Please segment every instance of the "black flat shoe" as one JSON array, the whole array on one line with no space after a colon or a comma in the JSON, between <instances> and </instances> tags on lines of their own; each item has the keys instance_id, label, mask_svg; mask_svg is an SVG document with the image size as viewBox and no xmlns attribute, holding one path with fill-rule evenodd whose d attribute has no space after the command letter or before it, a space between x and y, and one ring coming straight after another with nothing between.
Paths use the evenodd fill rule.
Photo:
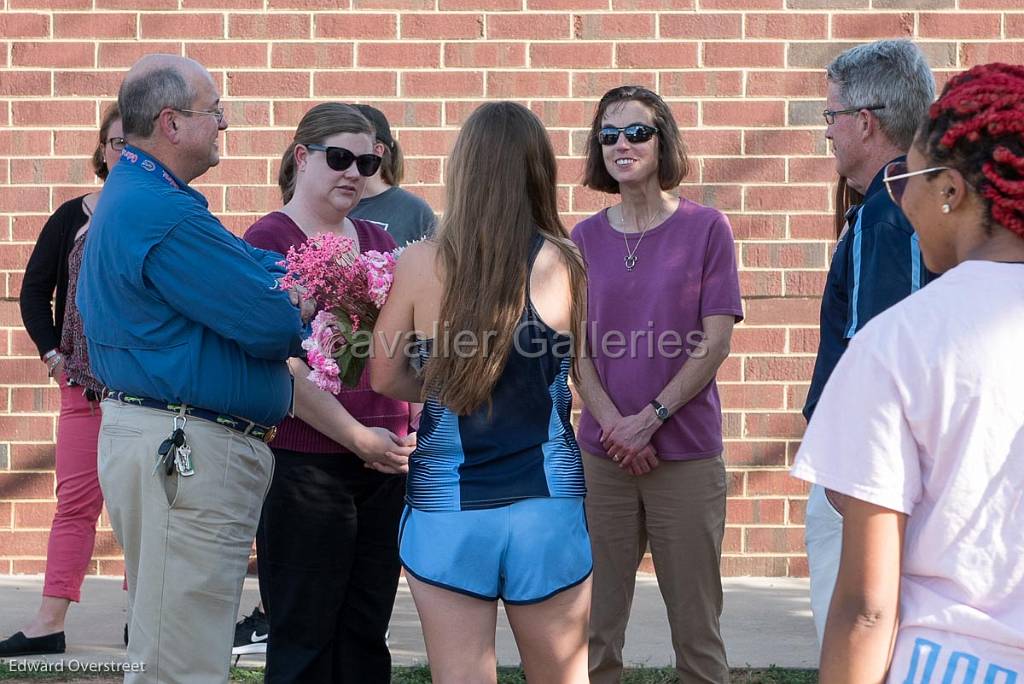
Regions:
<instances>
[{"instance_id":1,"label":"black flat shoe","mask_svg":"<svg viewBox=\"0 0 1024 684\"><path fill-rule=\"evenodd\" d=\"M64 631L33 638L27 637L20 631L7 639L0 642L0 657L6 657L25 656L64 653L66 648Z\"/></svg>"}]
</instances>

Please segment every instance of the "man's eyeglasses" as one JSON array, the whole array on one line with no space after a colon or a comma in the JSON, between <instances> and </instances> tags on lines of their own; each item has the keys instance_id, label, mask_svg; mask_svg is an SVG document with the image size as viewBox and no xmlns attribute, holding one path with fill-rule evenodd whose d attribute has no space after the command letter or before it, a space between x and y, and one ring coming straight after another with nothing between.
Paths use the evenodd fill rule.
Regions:
<instances>
[{"instance_id":1,"label":"man's eyeglasses","mask_svg":"<svg viewBox=\"0 0 1024 684\"><path fill-rule=\"evenodd\" d=\"M598 140L602 146L609 146L617 144L620 134L624 134L627 141L631 143L641 143L649 141L658 131L658 129L641 123L635 123L624 127L605 126L601 128L597 135Z\"/></svg>"},{"instance_id":2,"label":"man's eyeglasses","mask_svg":"<svg viewBox=\"0 0 1024 684\"><path fill-rule=\"evenodd\" d=\"M105 145L109 144L111 148L115 151L121 151L125 147L127 140L123 137L111 137L102 143Z\"/></svg>"},{"instance_id":3,"label":"man's eyeglasses","mask_svg":"<svg viewBox=\"0 0 1024 684\"><path fill-rule=\"evenodd\" d=\"M863 110L872 111L881 110L887 107L884 105L874 105L870 106L851 108L839 110L834 110L826 109L822 112L827 125L833 125L837 115L853 114Z\"/></svg>"},{"instance_id":4,"label":"man's eyeglasses","mask_svg":"<svg viewBox=\"0 0 1024 684\"><path fill-rule=\"evenodd\" d=\"M223 122L224 118L224 107L218 107L211 110L194 110L173 108L179 112L193 114L214 116L219 124Z\"/></svg>"},{"instance_id":5,"label":"man's eyeglasses","mask_svg":"<svg viewBox=\"0 0 1024 684\"><path fill-rule=\"evenodd\" d=\"M896 205L900 206L902 197L907 186L909 178L918 175L941 172L939 171L949 170L949 167L933 167L912 172L908 172L906 162L902 161L896 161L888 164L885 168L883 174L883 179L890 197Z\"/></svg>"},{"instance_id":6,"label":"man's eyeglasses","mask_svg":"<svg viewBox=\"0 0 1024 684\"><path fill-rule=\"evenodd\" d=\"M355 162L358 173L365 177L373 176L380 167L382 157L375 154L368 154L356 155L347 149L339 147L330 147L319 144L304 144L308 150L325 152L326 162L329 168L335 171L345 171Z\"/></svg>"}]
</instances>

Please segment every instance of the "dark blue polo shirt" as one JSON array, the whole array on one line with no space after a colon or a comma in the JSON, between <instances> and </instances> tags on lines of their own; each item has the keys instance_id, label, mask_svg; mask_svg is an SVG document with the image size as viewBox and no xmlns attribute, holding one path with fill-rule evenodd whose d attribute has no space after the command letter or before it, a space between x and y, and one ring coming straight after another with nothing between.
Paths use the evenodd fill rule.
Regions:
<instances>
[{"instance_id":1,"label":"dark blue polo shirt","mask_svg":"<svg viewBox=\"0 0 1024 684\"><path fill-rule=\"evenodd\" d=\"M872 318L937 277L925 268L916 234L900 208L893 203L883 184L884 167L875 176L865 194L864 202L848 215L851 226L838 242L833 256L821 302L819 347L810 387L803 413L809 421L830 375L847 347L849 339Z\"/></svg>"}]
</instances>

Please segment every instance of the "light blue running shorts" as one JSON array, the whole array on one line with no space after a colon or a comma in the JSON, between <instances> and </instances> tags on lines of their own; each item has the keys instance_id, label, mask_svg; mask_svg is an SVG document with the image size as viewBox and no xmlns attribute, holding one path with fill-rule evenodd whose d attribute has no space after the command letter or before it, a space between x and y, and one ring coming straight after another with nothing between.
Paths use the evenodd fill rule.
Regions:
<instances>
[{"instance_id":1,"label":"light blue running shorts","mask_svg":"<svg viewBox=\"0 0 1024 684\"><path fill-rule=\"evenodd\" d=\"M428 512L405 506L399 533L400 557L406 572L426 583L484 600L502 600L510 604L529 604L545 600L584 581L592 573L593 562L582 497L566 498L529 498L496 508L446 512Z\"/></svg>"}]
</instances>

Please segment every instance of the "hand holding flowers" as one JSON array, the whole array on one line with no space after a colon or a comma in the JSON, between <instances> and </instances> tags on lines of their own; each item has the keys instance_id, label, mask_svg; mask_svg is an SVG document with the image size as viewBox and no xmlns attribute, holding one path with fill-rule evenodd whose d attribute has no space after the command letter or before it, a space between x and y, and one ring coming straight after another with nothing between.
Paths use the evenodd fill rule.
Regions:
<instances>
[{"instance_id":1,"label":"hand holding flowers","mask_svg":"<svg viewBox=\"0 0 1024 684\"><path fill-rule=\"evenodd\" d=\"M303 288L305 300L315 300L321 308L312 321L312 334L303 344L312 372L308 377L322 389L337 394L343 384L353 388L358 384L368 357L372 330L393 282L395 261L401 249L390 252L369 251L359 254L353 239L332 233L321 233L308 239L304 244L290 248L284 263L288 273L280 280L282 289Z\"/></svg>"}]
</instances>

